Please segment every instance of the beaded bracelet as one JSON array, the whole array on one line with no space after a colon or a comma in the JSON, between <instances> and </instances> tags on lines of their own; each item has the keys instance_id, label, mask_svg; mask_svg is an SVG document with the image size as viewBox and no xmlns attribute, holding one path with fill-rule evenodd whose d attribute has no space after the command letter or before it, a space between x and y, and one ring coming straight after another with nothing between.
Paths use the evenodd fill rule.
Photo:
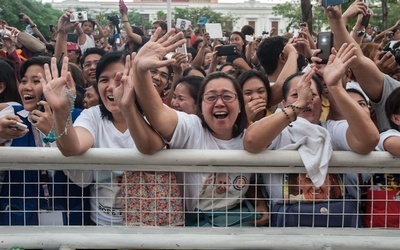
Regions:
<instances>
[{"instance_id":1,"label":"beaded bracelet","mask_svg":"<svg viewBox=\"0 0 400 250\"><path fill-rule=\"evenodd\" d=\"M310 110L309 109L309 107L300 107L293 104L290 104L285 107L291 107L293 109L298 109L302 111Z\"/></svg>"},{"instance_id":2,"label":"beaded bracelet","mask_svg":"<svg viewBox=\"0 0 400 250\"><path fill-rule=\"evenodd\" d=\"M68 87L67 88L66 86L65 91L68 97L70 104L70 113L67 119L65 127L63 132L58 135L55 134L55 132L54 123L49 133L46 137L43 138L43 142L46 143L51 143L62 137L63 135L67 134L67 131L70 125L71 123L72 125L72 118L71 120L73 109L74 111L74 105L76 97L76 94L74 95L73 96Z\"/></svg>"},{"instance_id":3,"label":"beaded bracelet","mask_svg":"<svg viewBox=\"0 0 400 250\"><path fill-rule=\"evenodd\" d=\"M297 116L296 109L295 107L297 107L293 105L289 105L284 108L286 108L290 107L292 110L294 114L294 118L295 116L294 120L291 121L293 122L297 120Z\"/></svg>"},{"instance_id":4,"label":"beaded bracelet","mask_svg":"<svg viewBox=\"0 0 400 250\"><path fill-rule=\"evenodd\" d=\"M288 113L283 109L282 110L282 111L285 115L286 117L289 121L289 125L287 126L292 127L291 122L292 122L290 117Z\"/></svg>"}]
</instances>

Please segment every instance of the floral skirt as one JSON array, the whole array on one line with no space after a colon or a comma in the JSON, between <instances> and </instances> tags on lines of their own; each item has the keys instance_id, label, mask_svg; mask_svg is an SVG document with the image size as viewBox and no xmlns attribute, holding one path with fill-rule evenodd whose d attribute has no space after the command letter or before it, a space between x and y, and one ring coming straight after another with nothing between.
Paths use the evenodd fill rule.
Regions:
<instances>
[{"instance_id":1,"label":"floral skirt","mask_svg":"<svg viewBox=\"0 0 400 250\"><path fill-rule=\"evenodd\" d=\"M154 172L152 173L140 171L126 171L122 180L122 196L124 225L139 226L180 226L184 225L184 214L181 193L178 186L175 173L171 172Z\"/></svg>"}]
</instances>

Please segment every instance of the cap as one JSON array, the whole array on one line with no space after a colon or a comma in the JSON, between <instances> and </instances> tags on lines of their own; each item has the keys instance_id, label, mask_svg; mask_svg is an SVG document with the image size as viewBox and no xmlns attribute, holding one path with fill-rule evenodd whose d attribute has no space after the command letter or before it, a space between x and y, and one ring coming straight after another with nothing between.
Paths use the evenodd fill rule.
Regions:
<instances>
[{"instance_id":1,"label":"cap","mask_svg":"<svg viewBox=\"0 0 400 250\"><path fill-rule=\"evenodd\" d=\"M80 51L79 45L77 43L73 43L69 42L67 44L67 51Z\"/></svg>"}]
</instances>

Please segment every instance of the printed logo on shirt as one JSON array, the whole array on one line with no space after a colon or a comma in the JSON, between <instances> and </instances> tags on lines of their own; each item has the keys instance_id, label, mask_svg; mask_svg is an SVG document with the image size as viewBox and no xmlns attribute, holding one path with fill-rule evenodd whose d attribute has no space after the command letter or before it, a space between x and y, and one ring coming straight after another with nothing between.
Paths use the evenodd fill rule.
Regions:
<instances>
[{"instance_id":1,"label":"printed logo on shirt","mask_svg":"<svg viewBox=\"0 0 400 250\"><path fill-rule=\"evenodd\" d=\"M104 204L99 203L98 206L99 204L99 210L103 212L112 216L122 216L122 213L120 208L113 208L102 205Z\"/></svg>"},{"instance_id":2,"label":"printed logo on shirt","mask_svg":"<svg viewBox=\"0 0 400 250\"><path fill-rule=\"evenodd\" d=\"M239 175L238 177L237 175L233 182L232 185L233 183L233 188L236 190L240 190L244 189L247 185L248 184L248 180L245 176Z\"/></svg>"}]
</instances>

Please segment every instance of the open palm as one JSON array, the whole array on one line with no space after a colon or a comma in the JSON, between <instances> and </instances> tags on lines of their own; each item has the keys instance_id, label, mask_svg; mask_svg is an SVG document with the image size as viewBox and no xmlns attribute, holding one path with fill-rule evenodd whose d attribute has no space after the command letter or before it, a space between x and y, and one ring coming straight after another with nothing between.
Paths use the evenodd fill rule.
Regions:
<instances>
[{"instance_id":1,"label":"open palm","mask_svg":"<svg viewBox=\"0 0 400 250\"><path fill-rule=\"evenodd\" d=\"M45 97L51 108L55 111L65 111L70 112L71 102L70 98L76 95L75 84L73 79L68 69L68 57L64 57L61 71L61 75L59 75L57 67L56 58L53 57L51 60L51 71L49 65L45 64L44 69L45 74L43 77L40 73L39 76L43 89L43 93ZM68 91L66 90L68 87Z\"/></svg>"},{"instance_id":2,"label":"open palm","mask_svg":"<svg viewBox=\"0 0 400 250\"><path fill-rule=\"evenodd\" d=\"M335 49L332 49L332 53L329 58L328 62L324 70L324 80L327 86L333 86L341 84L341 79L343 75L347 69L349 64L356 58L355 53L356 49L354 44L347 45L349 44L344 43L340 48L337 53Z\"/></svg>"}]
</instances>

